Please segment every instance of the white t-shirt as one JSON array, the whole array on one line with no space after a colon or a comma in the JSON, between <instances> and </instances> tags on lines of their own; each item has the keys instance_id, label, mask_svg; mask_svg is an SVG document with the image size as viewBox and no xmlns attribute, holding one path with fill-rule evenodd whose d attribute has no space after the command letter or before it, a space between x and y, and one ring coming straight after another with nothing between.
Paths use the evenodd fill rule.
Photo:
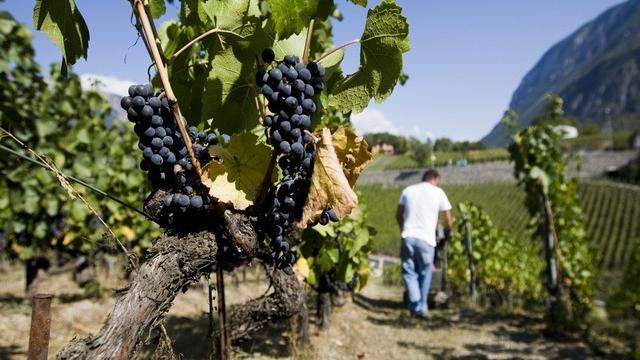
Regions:
<instances>
[{"instance_id":1,"label":"white t-shirt","mask_svg":"<svg viewBox=\"0 0 640 360\"><path fill-rule=\"evenodd\" d=\"M423 182L410 186L404 189L398 203L404 207L404 219L401 238L417 238L425 241L432 246L436 247L436 238L435 234L437 228L439 212L443 211L447 211L451 209L451 205L446 195L442 189L427 182Z\"/></svg>"}]
</instances>

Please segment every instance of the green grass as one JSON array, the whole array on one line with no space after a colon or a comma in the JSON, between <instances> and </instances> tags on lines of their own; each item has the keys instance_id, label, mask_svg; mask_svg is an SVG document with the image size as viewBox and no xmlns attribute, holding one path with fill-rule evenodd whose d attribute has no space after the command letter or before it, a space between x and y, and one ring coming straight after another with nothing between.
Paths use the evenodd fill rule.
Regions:
<instances>
[{"instance_id":1,"label":"green grass","mask_svg":"<svg viewBox=\"0 0 640 360\"><path fill-rule=\"evenodd\" d=\"M475 150L468 151L466 154L463 152L447 152L439 151L435 152L436 160L434 165L439 166L448 164L449 160L455 162L456 160L465 159L470 163L490 161L501 160L507 160L509 157L508 151L504 148L491 148L493 149ZM379 170L417 168L426 167L418 165L409 153L398 155L376 155L371 163L367 168L369 170Z\"/></svg>"},{"instance_id":2,"label":"green grass","mask_svg":"<svg viewBox=\"0 0 640 360\"><path fill-rule=\"evenodd\" d=\"M597 251L600 267L613 270L621 269L628 263L631 246L636 241L640 241L640 190L620 186L605 182L586 182L579 185L580 198L586 218L589 237ZM525 194L514 184L496 183L492 184L452 185L443 187L454 207L461 201L470 201L484 208L498 227L508 231L516 236L531 237L527 229L528 215L523 204ZM380 185L367 185L358 187L369 210L369 223L378 230L374 242L374 251L391 255L398 255L400 233L395 220L395 211L402 187L387 187Z\"/></svg>"}]
</instances>

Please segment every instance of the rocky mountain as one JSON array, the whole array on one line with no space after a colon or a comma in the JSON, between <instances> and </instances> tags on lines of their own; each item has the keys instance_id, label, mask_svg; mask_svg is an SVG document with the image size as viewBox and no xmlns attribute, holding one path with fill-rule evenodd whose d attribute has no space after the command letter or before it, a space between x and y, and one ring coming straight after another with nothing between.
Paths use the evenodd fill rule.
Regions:
<instances>
[{"instance_id":1,"label":"rocky mountain","mask_svg":"<svg viewBox=\"0 0 640 360\"><path fill-rule=\"evenodd\" d=\"M545 94L552 93L560 95L565 101L565 113L569 116L576 118L581 125L592 123L605 127L612 127L614 131L626 129L640 129L640 0L630 0L609 9L548 50L537 63L525 76L512 96L510 106L519 113L517 128L524 127L531 123L544 107ZM508 135L503 125L499 123L481 140L488 145L505 145L508 141Z\"/></svg>"}]
</instances>

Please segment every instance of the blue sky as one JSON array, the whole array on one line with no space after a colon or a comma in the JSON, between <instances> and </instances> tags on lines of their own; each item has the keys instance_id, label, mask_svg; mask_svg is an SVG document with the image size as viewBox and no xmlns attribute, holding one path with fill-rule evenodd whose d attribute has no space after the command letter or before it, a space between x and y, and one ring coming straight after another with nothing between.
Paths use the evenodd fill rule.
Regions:
<instances>
[{"instance_id":1,"label":"blue sky","mask_svg":"<svg viewBox=\"0 0 640 360\"><path fill-rule=\"evenodd\" d=\"M411 50L405 56L405 71L411 77L406 85L398 88L384 104L374 104L353 119L359 132L384 130L417 136L422 140L429 136L476 140L485 135L497 122L508 105L511 95L524 75L539 59L547 49L608 8L621 2L620 0L456 0L398 0L410 24ZM131 23L129 2L125 0L75 0L88 23L91 34L88 61L81 60L73 67L76 73L98 75L113 88L122 89L130 82L146 82L146 70L150 62L142 42L135 45L136 33ZM344 15L344 21L335 23L334 32L337 44L361 36L367 10L342 0L336 1ZM43 65L60 60L60 51L43 35L37 32L34 44L37 60ZM32 25L33 0L7 0L0 4L0 9L9 11L20 21ZM354 71L357 67L359 52L357 45L348 49L344 65L346 71ZM161 21L176 15L175 4ZM370 7L380 2L370 0Z\"/></svg>"}]
</instances>

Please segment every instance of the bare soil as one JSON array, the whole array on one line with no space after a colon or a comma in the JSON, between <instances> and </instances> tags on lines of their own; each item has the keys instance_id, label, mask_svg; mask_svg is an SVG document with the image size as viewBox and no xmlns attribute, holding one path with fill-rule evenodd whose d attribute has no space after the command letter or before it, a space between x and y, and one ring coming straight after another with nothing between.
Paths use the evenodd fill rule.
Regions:
<instances>
[{"instance_id":1,"label":"bare soil","mask_svg":"<svg viewBox=\"0 0 640 360\"><path fill-rule=\"evenodd\" d=\"M541 316L523 313L501 313L467 308L434 309L429 320L410 318L401 305L402 288L387 286L374 279L364 290L345 305L334 309L331 326L326 332L318 332L313 315L311 319L311 347L305 350L297 349L297 358L304 359L591 359L598 358L587 345L577 338L547 339L543 334L543 322ZM83 336L97 331L114 303L113 291L127 283L118 275L109 275L102 273L101 278L106 294L101 300L88 299L67 274L52 276L42 275L38 281L39 291L53 293L50 358L54 358L57 351L74 336ZM175 352L185 359L205 359L210 348L207 336L209 326L207 289L202 282L179 296L167 317L167 327ZM24 292L23 267L15 266L0 274L0 359L21 359L26 357L30 323L30 299ZM289 343L289 322L275 323L234 349L237 359L281 359L294 358ZM263 295L268 289L264 274L248 269L246 280L242 281L242 273L226 276L226 294L228 305ZM308 305L314 306L311 298Z\"/></svg>"}]
</instances>

